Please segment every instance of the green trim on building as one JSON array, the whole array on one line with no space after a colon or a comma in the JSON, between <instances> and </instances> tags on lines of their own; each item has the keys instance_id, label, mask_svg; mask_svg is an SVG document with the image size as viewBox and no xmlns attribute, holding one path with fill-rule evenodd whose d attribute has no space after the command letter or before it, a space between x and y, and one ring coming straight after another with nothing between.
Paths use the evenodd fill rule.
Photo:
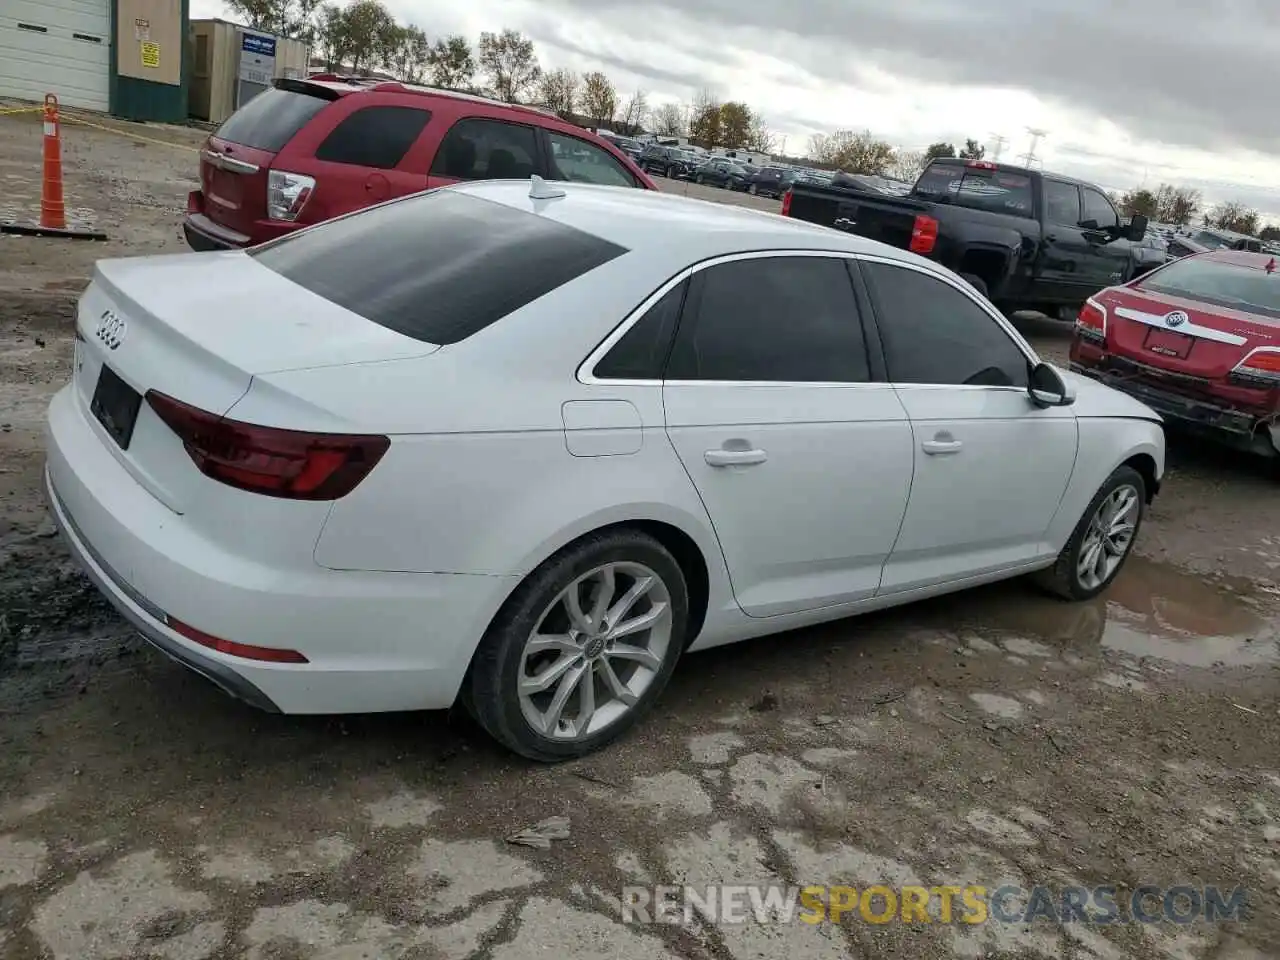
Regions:
<instances>
[{"instance_id":1,"label":"green trim on building","mask_svg":"<svg viewBox=\"0 0 1280 960\"><path fill-rule=\"evenodd\" d=\"M111 115L128 120L173 123L185 123L188 117L189 79L189 63L188 40L190 21L190 0L181 0L181 19L179 52L181 81L179 85L161 84L130 77L123 77L118 74L118 36L119 0L111 0L111 19L112 41L110 51L109 103Z\"/></svg>"}]
</instances>

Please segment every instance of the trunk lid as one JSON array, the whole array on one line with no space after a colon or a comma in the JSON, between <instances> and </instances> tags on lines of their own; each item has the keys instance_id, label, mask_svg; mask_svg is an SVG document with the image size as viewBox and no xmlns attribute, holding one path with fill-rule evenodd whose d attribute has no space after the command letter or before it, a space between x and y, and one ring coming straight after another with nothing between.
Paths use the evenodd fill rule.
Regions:
<instances>
[{"instance_id":1,"label":"trunk lid","mask_svg":"<svg viewBox=\"0 0 1280 960\"><path fill-rule=\"evenodd\" d=\"M205 200L204 214L217 223L241 234L251 235L254 222L267 217L268 177L274 158L297 133L340 94L326 86L295 81L277 81L277 85L261 93L232 114L206 143L201 152L200 177Z\"/></svg>"},{"instance_id":2,"label":"trunk lid","mask_svg":"<svg viewBox=\"0 0 1280 960\"><path fill-rule=\"evenodd\" d=\"M224 414L248 391L254 376L271 372L423 356L440 347L415 340L368 321L259 265L246 253L230 252L100 261L79 305L74 365L77 395L87 417L98 425L101 439L139 482L170 508L182 513L206 485L177 438L146 403L145 394L151 389L213 413Z\"/></svg>"},{"instance_id":3,"label":"trunk lid","mask_svg":"<svg viewBox=\"0 0 1280 960\"><path fill-rule=\"evenodd\" d=\"M789 210L790 217L838 229L904 249L909 247L916 216L930 208L929 204L909 199L896 199L848 188L797 183L792 188L792 198Z\"/></svg>"}]
</instances>

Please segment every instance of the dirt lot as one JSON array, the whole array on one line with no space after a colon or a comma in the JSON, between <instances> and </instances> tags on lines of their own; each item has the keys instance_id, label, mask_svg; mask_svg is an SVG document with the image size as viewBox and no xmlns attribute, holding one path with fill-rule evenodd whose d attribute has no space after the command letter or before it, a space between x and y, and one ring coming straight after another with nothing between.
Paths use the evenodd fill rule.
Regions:
<instances>
[{"instance_id":1,"label":"dirt lot","mask_svg":"<svg viewBox=\"0 0 1280 960\"><path fill-rule=\"evenodd\" d=\"M116 126L172 147L68 123L65 147L70 204L112 236L105 245L0 237L0 960L394 958L656 958L1019 957L1241 959L1280 955L1280 659L1276 614L1280 601L1280 482L1261 464L1175 440L1170 474L1128 569L1103 601L1072 608L1018 583L688 658L654 716L635 735L588 761L544 769L513 760L459 719L438 715L297 719L266 716L234 703L141 645L73 567L44 515L39 493L43 405L69 372L73 300L96 257L183 249L178 227L199 137L182 129ZM869 923L851 913L841 923L621 925L617 899L626 883L734 883L1114 886L1245 886L1247 917L1227 924ZM0 218L33 216L38 208L40 130L31 117L0 117ZM556 814L569 817L571 836L542 851L504 843L512 832ZM1024 327L1045 355L1062 357L1065 329L1032 319ZM773 205L708 189L714 199Z\"/></svg>"}]
</instances>

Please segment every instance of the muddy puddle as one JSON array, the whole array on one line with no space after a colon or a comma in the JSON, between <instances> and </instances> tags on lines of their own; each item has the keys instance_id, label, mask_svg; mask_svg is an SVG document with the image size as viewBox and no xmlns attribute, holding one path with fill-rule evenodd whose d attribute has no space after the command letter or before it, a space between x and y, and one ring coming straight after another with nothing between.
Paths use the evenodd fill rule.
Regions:
<instances>
[{"instance_id":1,"label":"muddy puddle","mask_svg":"<svg viewBox=\"0 0 1280 960\"><path fill-rule=\"evenodd\" d=\"M960 618L967 630L1036 636L1087 657L1100 649L1192 668L1253 667L1280 663L1280 630L1276 628L1277 599L1256 591L1247 581L1209 580L1168 565L1134 556L1104 596L1086 604L1070 604L1034 595L1020 585L1008 585L963 597Z\"/></svg>"}]
</instances>

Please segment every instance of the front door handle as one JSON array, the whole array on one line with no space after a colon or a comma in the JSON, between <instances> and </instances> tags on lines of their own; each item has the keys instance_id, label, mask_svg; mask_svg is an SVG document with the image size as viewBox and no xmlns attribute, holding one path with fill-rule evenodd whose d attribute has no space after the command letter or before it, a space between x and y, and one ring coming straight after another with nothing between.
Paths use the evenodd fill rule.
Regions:
<instances>
[{"instance_id":1,"label":"front door handle","mask_svg":"<svg viewBox=\"0 0 1280 960\"><path fill-rule=\"evenodd\" d=\"M766 451L762 449L720 449L705 450L704 456L705 462L712 467L723 467L743 465L754 465L764 463L767 459Z\"/></svg>"},{"instance_id":2,"label":"front door handle","mask_svg":"<svg viewBox=\"0 0 1280 960\"><path fill-rule=\"evenodd\" d=\"M946 439L925 440L922 444L922 448L927 455L948 455L958 453L962 448L962 441Z\"/></svg>"}]
</instances>

